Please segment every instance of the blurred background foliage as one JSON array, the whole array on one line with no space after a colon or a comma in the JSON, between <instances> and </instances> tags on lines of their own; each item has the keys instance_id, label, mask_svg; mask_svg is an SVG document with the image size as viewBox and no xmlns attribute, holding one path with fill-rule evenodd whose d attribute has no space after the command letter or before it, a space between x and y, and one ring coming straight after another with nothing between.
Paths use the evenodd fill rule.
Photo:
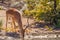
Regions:
<instances>
[{"instance_id":1,"label":"blurred background foliage","mask_svg":"<svg viewBox=\"0 0 60 40\"><path fill-rule=\"evenodd\" d=\"M46 23L50 23L54 25L57 25L58 24L60 25L60 21L59 20L60 20L60 16L59 15L60 15L60 0L56 0L56 4L54 4L54 0L25 0L27 5L27 9L26 10L24 10L24 14L22 15L35 19L36 21L44 20ZM54 5L56 5L56 14L54 10ZM54 20L55 19L55 21ZM55 22L56 21L56 22Z\"/></svg>"}]
</instances>

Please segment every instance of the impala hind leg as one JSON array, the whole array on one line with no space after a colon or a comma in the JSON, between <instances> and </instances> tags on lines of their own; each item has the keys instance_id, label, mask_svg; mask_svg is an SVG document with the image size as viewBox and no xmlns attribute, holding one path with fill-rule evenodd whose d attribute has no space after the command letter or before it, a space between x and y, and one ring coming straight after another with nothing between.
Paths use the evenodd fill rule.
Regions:
<instances>
[{"instance_id":1,"label":"impala hind leg","mask_svg":"<svg viewBox=\"0 0 60 40\"><path fill-rule=\"evenodd\" d=\"M16 26L14 17L12 17L12 20L14 27L13 27L15 30L16 33Z\"/></svg>"}]
</instances>

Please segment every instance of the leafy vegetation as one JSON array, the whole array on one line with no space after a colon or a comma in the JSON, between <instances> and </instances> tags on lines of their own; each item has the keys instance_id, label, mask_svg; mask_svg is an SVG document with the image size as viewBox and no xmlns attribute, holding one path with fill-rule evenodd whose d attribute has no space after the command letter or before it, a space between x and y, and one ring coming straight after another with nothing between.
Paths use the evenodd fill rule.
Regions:
<instances>
[{"instance_id":1,"label":"leafy vegetation","mask_svg":"<svg viewBox=\"0 0 60 40\"><path fill-rule=\"evenodd\" d=\"M3 26L2 20L0 20L0 32L2 29L2 24Z\"/></svg>"},{"instance_id":2,"label":"leafy vegetation","mask_svg":"<svg viewBox=\"0 0 60 40\"><path fill-rule=\"evenodd\" d=\"M25 0L27 4L28 9L24 10L24 14L23 15L27 17L33 18L37 21L43 20L47 23L49 23L53 25L57 25L58 21L59 18L60 20L60 15L59 17L60 13L60 0ZM56 1L56 2L55 3L55 1ZM55 9L56 9L56 10L55 11Z\"/></svg>"}]
</instances>

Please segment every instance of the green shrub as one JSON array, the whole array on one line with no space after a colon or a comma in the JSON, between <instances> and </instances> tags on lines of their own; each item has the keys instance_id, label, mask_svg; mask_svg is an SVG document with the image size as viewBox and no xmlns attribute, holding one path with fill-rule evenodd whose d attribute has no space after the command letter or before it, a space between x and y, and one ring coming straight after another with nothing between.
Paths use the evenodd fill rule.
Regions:
<instances>
[{"instance_id":1,"label":"green shrub","mask_svg":"<svg viewBox=\"0 0 60 40\"><path fill-rule=\"evenodd\" d=\"M54 29L52 27L46 26L45 27L48 31L52 31Z\"/></svg>"},{"instance_id":2,"label":"green shrub","mask_svg":"<svg viewBox=\"0 0 60 40\"><path fill-rule=\"evenodd\" d=\"M2 29L2 24L3 26L2 20L0 20L0 32Z\"/></svg>"},{"instance_id":3,"label":"green shrub","mask_svg":"<svg viewBox=\"0 0 60 40\"><path fill-rule=\"evenodd\" d=\"M1 11L3 9L1 5L0 8Z\"/></svg>"}]
</instances>

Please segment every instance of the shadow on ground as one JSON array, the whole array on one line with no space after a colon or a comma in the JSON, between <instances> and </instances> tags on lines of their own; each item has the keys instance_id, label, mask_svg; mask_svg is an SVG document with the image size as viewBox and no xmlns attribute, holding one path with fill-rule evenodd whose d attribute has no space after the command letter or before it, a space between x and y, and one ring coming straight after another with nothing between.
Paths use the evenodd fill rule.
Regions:
<instances>
[{"instance_id":1,"label":"shadow on ground","mask_svg":"<svg viewBox=\"0 0 60 40\"><path fill-rule=\"evenodd\" d=\"M19 34L18 34L15 32L8 32L7 34L6 32L6 36L8 36L16 38L20 38Z\"/></svg>"}]
</instances>

